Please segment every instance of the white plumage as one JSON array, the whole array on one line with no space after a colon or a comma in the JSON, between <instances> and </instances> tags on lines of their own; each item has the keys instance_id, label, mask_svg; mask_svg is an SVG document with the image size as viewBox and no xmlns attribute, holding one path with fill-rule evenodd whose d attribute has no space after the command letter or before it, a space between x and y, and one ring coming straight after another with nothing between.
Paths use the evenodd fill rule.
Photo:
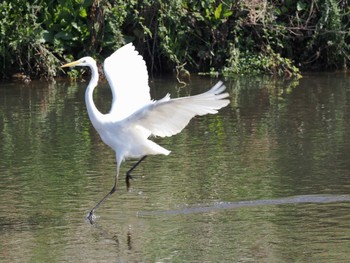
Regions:
<instances>
[{"instance_id":1,"label":"white plumage","mask_svg":"<svg viewBox=\"0 0 350 263\"><path fill-rule=\"evenodd\" d=\"M226 88L220 81L209 90L201 94L197 95L172 99L169 94L157 101L152 101L150 97L147 68L143 59L131 43L119 49L104 61L104 71L111 88L113 97L111 111L107 114L103 114L98 111L93 101L93 91L98 82L98 73L96 63L91 57L85 57L77 61L66 64L61 67L86 66L90 67L92 76L85 95L86 105L91 122L100 135L102 140L116 152L117 170L113 189L89 212L88 219L92 222L94 212L116 189L120 165L126 158L141 158L139 162L128 171L126 181L129 187L130 172L148 155L161 154L167 155L171 152L148 139L151 135L163 137L175 135L180 132L195 115L215 114L221 108L229 105L229 93L223 93Z\"/></svg>"},{"instance_id":2,"label":"white plumage","mask_svg":"<svg viewBox=\"0 0 350 263\"><path fill-rule=\"evenodd\" d=\"M130 115L143 106L149 104L151 100L148 83L148 74L146 65L143 59L135 49L131 42L116 51L112 55L105 59L103 66L104 72L112 90L113 100L110 114L112 114L116 122Z\"/></svg>"}]
</instances>

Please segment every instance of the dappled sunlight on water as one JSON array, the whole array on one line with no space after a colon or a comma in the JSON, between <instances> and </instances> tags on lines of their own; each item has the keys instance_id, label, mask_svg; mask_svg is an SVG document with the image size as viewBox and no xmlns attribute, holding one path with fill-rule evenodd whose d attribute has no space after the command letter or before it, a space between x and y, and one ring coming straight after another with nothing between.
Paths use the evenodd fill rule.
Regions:
<instances>
[{"instance_id":1,"label":"dappled sunlight on water","mask_svg":"<svg viewBox=\"0 0 350 263\"><path fill-rule=\"evenodd\" d=\"M115 171L115 157L113 151L103 144L91 125L86 112L84 100L85 83L57 83L33 82L29 85L6 83L0 84L0 255L3 262L183 262L346 262L350 255L350 218L349 214L350 174L350 83L348 75L324 73L306 76L299 80L287 80L253 77L225 81L231 96L231 104L216 115L195 118L181 134L168 138L153 138L160 144L173 152L168 156L153 156L146 159L134 172L131 190L127 192L123 176L134 160L123 163L117 192L96 211L96 224L90 225L85 219L87 212L112 188ZM160 99L169 91L174 97L199 93L213 85L217 79L194 78L188 87L179 89L173 79L162 78L151 82L152 97ZM107 112L110 104L110 91L101 84L94 95L100 111Z\"/></svg>"}]
</instances>

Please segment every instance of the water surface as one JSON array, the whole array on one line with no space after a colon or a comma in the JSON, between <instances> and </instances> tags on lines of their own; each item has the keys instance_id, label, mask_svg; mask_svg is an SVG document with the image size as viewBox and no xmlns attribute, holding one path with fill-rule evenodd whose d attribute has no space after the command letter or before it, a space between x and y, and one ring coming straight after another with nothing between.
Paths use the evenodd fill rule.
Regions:
<instances>
[{"instance_id":1,"label":"water surface","mask_svg":"<svg viewBox=\"0 0 350 263\"><path fill-rule=\"evenodd\" d=\"M345 74L311 74L299 80L287 80L253 77L225 81L231 96L231 104L217 114L195 118L182 133L170 138L154 138L164 147L172 151L171 155L149 157L135 171L131 191L127 193L123 177L118 190L97 212L96 224L91 226L84 218L88 212L112 187L115 170L115 157L113 151L103 144L91 125L86 112L84 100L85 83L58 82L54 84L35 82L25 85L18 83L0 83L0 257L2 262L346 262L350 257L350 121L350 77ZM194 78L189 86L180 89L173 78L160 78L150 82L152 98L159 99L169 92L174 97L200 93L216 83L216 79ZM110 90L102 82L95 95L96 103L101 111L107 112L110 106ZM135 162L128 161L122 165L121 175Z\"/></svg>"}]
</instances>

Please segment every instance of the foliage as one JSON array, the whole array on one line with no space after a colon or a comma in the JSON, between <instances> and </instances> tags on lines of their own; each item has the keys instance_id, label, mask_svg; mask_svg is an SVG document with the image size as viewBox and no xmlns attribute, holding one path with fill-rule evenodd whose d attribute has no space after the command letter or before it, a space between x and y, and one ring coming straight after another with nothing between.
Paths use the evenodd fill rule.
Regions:
<instances>
[{"instance_id":1,"label":"foliage","mask_svg":"<svg viewBox=\"0 0 350 263\"><path fill-rule=\"evenodd\" d=\"M146 60L151 72L163 72L181 68L185 70L227 75L248 74L299 75L299 70L344 68L349 64L350 34L349 28L350 10L346 0L299 0L269 1L241 0L235 1L205 0L198 1L180 0L169 1L159 0L147 0L143 1L131 0L64 0L60 1L42 0L23 1L17 0L5 0L0 3L0 73L2 77L8 77L14 73L20 72L24 74L39 77L53 78L59 70L60 61L68 61L88 54L98 59L106 57L122 44L133 41Z\"/></svg>"},{"instance_id":2,"label":"foliage","mask_svg":"<svg viewBox=\"0 0 350 263\"><path fill-rule=\"evenodd\" d=\"M45 45L45 32L38 20L38 14L43 10L38 1L31 5L27 1L15 0L3 1L0 5L0 58L1 62L0 69L1 74L5 77L14 72L14 66L19 71L25 74L33 74L39 76L45 76L51 79L55 74L56 70L54 66L56 58L54 53Z\"/></svg>"}]
</instances>

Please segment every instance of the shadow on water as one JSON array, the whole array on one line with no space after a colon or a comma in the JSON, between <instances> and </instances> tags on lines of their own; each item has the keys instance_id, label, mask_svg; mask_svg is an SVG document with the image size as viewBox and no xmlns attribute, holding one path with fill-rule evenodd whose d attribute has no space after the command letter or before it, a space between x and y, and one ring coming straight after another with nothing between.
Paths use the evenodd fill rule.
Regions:
<instances>
[{"instance_id":1,"label":"shadow on water","mask_svg":"<svg viewBox=\"0 0 350 263\"><path fill-rule=\"evenodd\" d=\"M58 83L49 85L43 82L33 82L25 86L12 83L0 85L0 262L250 262L347 262L349 258L350 226L350 162L350 84L347 74L319 74L294 81L269 78L245 77L224 81L231 96L231 104L217 114L194 118L180 134L169 138L153 138L173 153L168 156L152 156L136 170L131 192L127 192L121 176L120 190L98 210L96 224L90 226L83 219L87 212L110 190L115 172L115 153L101 142L87 115L84 99L86 83ZM193 78L188 88L176 89L176 80L163 78L151 81L152 98L160 99L168 92L174 97L200 93L215 83L217 79ZM110 107L110 90L102 83L94 95L98 108L105 113ZM127 161L123 164L121 173L125 173L131 163Z\"/></svg>"},{"instance_id":2,"label":"shadow on water","mask_svg":"<svg viewBox=\"0 0 350 263\"><path fill-rule=\"evenodd\" d=\"M216 202L212 204L200 204L189 206L182 208L172 210L156 211L140 211L137 215L141 217L145 216L160 215L179 215L183 214L206 213L223 210L230 209L236 209L240 208L261 206L274 205L298 204L309 203L325 203L346 202L350 201L350 195L301 195L297 196L275 199L254 200L248 201L226 202Z\"/></svg>"},{"instance_id":3,"label":"shadow on water","mask_svg":"<svg viewBox=\"0 0 350 263\"><path fill-rule=\"evenodd\" d=\"M350 241L346 231L341 234L337 231L337 227L344 227L340 220L345 220L348 216L342 217L341 214L347 213L350 200L350 195L301 195L275 199L250 200L233 202L215 202L211 204L183 205L178 209L166 210L144 211L137 213L138 220L129 223L127 228L121 229L103 221L100 217L92 228L99 239L107 241L113 246L118 256L118 262L139 261L144 258L144 248L151 256L147 258L161 258L160 262L173 262L180 258L186 259L191 258L195 263L200 258L204 259L211 258L211 263L218 259L228 260L235 259L229 262L274 262L275 259L294 260L299 251L308 247L309 251L325 251L332 250L332 239L328 240L328 232L332 232L331 236ZM340 242L335 241L339 246L336 250L336 258L344 258L348 254ZM286 255L272 256L268 254L275 250L285 251ZM300 262L314 262L306 255L301 257ZM144 241L150 234L152 237L149 245L145 247ZM249 254L252 258L246 259L240 254ZM212 243L200 244L208 238ZM203 252L204 247L210 250L209 254ZM340 210L340 215L336 215L334 208ZM293 244L297 247L295 249L288 247ZM150 229L146 224L155 225ZM178 242L184 242L183 246L178 244ZM236 252L228 252L233 248ZM280 233L274 237L274 232ZM291 241L289 237L296 240ZM331 255L326 258L335 257ZM302 214L303 210L308 211ZM212 253L216 255L208 256ZM316 254L312 256L318 258Z\"/></svg>"}]
</instances>

